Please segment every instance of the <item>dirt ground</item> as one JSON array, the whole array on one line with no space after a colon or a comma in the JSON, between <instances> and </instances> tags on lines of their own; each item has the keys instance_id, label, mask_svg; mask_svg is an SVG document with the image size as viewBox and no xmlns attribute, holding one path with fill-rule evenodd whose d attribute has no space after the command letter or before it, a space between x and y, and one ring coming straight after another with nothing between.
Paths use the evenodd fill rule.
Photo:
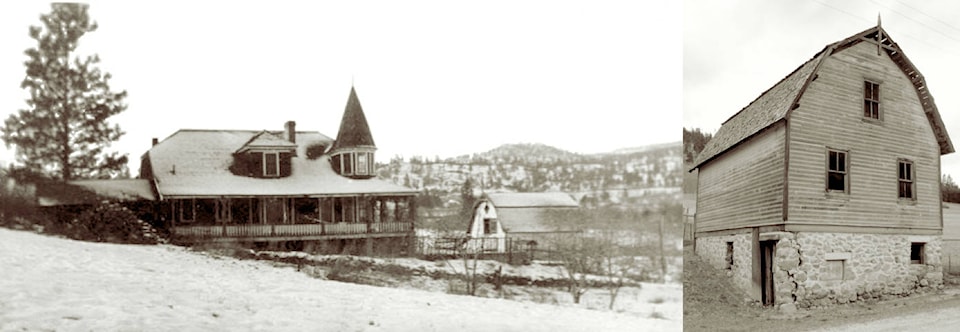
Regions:
<instances>
[{"instance_id":1,"label":"dirt ground","mask_svg":"<svg viewBox=\"0 0 960 332\"><path fill-rule=\"evenodd\" d=\"M739 293L726 276L692 254L691 248L686 248L684 259L684 284L683 297L684 331L751 331L772 329L796 331L810 331L854 327L861 324L891 317L911 315L951 307L960 308L960 276L946 276L944 289L936 293L926 294L875 302L840 305L824 309L798 310L794 313L786 314L772 308L765 308L747 298L745 294Z\"/></svg>"}]
</instances>

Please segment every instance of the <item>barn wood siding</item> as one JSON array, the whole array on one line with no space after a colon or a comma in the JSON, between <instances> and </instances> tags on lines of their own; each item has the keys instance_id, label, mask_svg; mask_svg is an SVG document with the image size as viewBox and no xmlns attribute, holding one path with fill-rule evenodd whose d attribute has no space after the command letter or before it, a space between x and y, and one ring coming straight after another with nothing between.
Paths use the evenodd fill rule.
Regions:
<instances>
[{"instance_id":1,"label":"barn wood siding","mask_svg":"<svg viewBox=\"0 0 960 332\"><path fill-rule=\"evenodd\" d=\"M885 53L878 56L875 44L861 43L828 57L821 66L817 79L810 84L790 118L789 203L787 230L793 224L802 224L934 229L940 227L939 192L939 151L938 144L913 87L907 78ZM825 190L826 152L828 148L848 151L849 194L827 194ZM898 200L897 164L899 157L913 161L915 169L916 201L905 203ZM881 83L881 122L865 121L863 115L863 85L865 80Z\"/></svg>"},{"instance_id":2,"label":"barn wood siding","mask_svg":"<svg viewBox=\"0 0 960 332\"><path fill-rule=\"evenodd\" d=\"M703 232L782 223L783 178L784 156L783 146L785 130L782 122L778 122L702 167L699 172L699 188L696 223L696 232Z\"/></svg>"}]
</instances>

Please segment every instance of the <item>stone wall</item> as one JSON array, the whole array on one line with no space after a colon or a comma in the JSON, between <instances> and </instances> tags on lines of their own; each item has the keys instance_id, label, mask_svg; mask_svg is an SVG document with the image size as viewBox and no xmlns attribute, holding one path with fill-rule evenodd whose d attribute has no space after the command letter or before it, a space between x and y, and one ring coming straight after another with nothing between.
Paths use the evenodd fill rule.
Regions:
<instances>
[{"instance_id":1,"label":"stone wall","mask_svg":"<svg viewBox=\"0 0 960 332\"><path fill-rule=\"evenodd\" d=\"M796 234L795 238L781 238L777 245L774 267L775 299L777 304L795 303L799 307L821 306L898 296L935 289L942 286L941 242L940 236L931 236L804 232ZM923 264L911 263L911 243L923 243Z\"/></svg>"},{"instance_id":2,"label":"stone wall","mask_svg":"<svg viewBox=\"0 0 960 332\"><path fill-rule=\"evenodd\" d=\"M731 278L734 284L743 291L745 297L753 293L751 289L752 269L752 254L751 233L740 234L720 236L706 237L696 239L696 252L699 257L715 268L724 271L724 275ZM733 260L732 265L728 262L727 253L727 243L733 242Z\"/></svg>"},{"instance_id":3,"label":"stone wall","mask_svg":"<svg viewBox=\"0 0 960 332\"><path fill-rule=\"evenodd\" d=\"M773 263L774 289L774 303L779 306L813 307L900 296L942 288L943 279L942 242L940 236L899 235L803 232L799 233L779 232ZM697 255L716 268L721 269L746 296L759 300L758 295L752 288L752 253L751 234L742 234L697 238ZM911 243L923 243L923 260L921 264L911 262ZM727 242L734 243L733 264L728 270L727 251ZM950 243L957 246L960 251L960 243ZM957 264L960 270L960 260Z\"/></svg>"}]
</instances>

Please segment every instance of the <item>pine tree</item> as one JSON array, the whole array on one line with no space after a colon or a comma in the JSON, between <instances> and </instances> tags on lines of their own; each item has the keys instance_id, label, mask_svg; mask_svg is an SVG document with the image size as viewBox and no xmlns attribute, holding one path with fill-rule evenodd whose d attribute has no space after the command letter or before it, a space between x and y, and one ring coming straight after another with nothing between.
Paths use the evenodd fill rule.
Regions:
<instances>
[{"instance_id":1,"label":"pine tree","mask_svg":"<svg viewBox=\"0 0 960 332\"><path fill-rule=\"evenodd\" d=\"M7 117L2 130L6 147L16 146L17 159L25 168L64 180L80 178L107 178L126 173L127 156L115 152L107 153L105 149L124 134L118 125L111 125L106 119L125 110L126 90L115 94L109 87L110 74L101 72L97 65L101 61L97 55L89 56L82 60L73 54L81 37L97 29L97 24L88 17L88 5L73 3L53 3L51 13L40 16L43 26L30 26L29 36L37 41L37 46L26 50L26 76L20 87L29 90L28 108Z\"/></svg>"},{"instance_id":2,"label":"pine tree","mask_svg":"<svg viewBox=\"0 0 960 332\"><path fill-rule=\"evenodd\" d=\"M472 217L473 213L473 204L475 203L475 199L473 191L473 183L472 179L468 177L464 182L461 188L461 193L462 205L460 214L463 220L468 220Z\"/></svg>"}]
</instances>

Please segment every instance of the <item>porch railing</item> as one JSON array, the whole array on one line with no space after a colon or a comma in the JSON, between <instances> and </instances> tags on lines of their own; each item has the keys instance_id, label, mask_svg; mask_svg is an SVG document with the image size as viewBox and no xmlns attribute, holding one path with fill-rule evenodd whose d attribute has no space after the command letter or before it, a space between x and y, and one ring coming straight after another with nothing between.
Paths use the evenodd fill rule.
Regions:
<instances>
[{"instance_id":1,"label":"porch railing","mask_svg":"<svg viewBox=\"0 0 960 332\"><path fill-rule=\"evenodd\" d=\"M176 236L187 237L196 237L215 238L222 237L231 238L254 237L285 237L308 236L326 236L393 233L413 232L413 224L409 222L394 222L392 223L332 223L310 224L236 225L186 225L173 227L173 232Z\"/></svg>"}]
</instances>

